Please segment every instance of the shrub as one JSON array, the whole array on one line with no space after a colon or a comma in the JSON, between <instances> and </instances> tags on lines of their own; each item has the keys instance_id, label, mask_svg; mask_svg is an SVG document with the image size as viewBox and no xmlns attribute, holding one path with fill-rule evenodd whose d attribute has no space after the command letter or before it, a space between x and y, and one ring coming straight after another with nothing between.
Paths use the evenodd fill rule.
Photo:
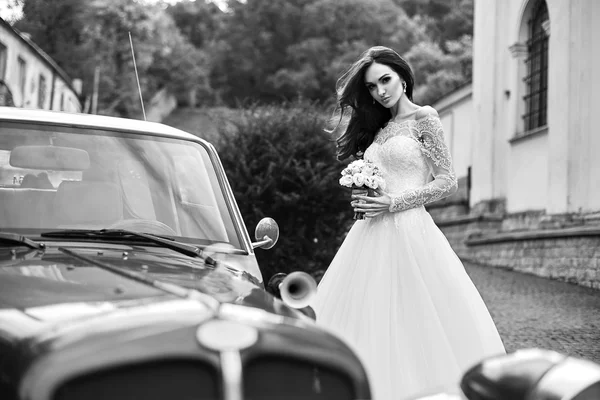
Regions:
<instances>
[{"instance_id":1,"label":"shrub","mask_svg":"<svg viewBox=\"0 0 600 400\"><path fill-rule=\"evenodd\" d=\"M253 235L255 226L262 217L269 216L276 220L280 228L280 239L276 246L269 250L257 250L257 257L261 266L265 283L275 272L291 272L298 269L313 274L327 267L338 249L353 214L349 204L349 192L338 184L341 169L346 166L336 160L334 139L323 130L327 120L317 105L297 102L280 106L252 106L244 110L234 123L236 127L235 131L223 128L216 146L236 197L249 232Z\"/></svg>"}]
</instances>

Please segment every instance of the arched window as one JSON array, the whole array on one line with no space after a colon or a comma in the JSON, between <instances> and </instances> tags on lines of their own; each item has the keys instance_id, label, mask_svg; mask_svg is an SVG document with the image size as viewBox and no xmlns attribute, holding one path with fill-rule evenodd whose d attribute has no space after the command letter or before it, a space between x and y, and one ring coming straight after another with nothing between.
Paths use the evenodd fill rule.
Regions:
<instances>
[{"instance_id":1,"label":"arched window","mask_svg":"<svg viewBox=\"0 0 600 400\"><path fill-rule=\"evenodd\" d=\"M525 104L525 112L523 116L524 124L524 131L529 131L546 126L547 122L548 63L548 50L549 38L548 34L549 18L546 1L542 0L538 0L534 7L528 24L527 57L526 61L527 74L523 80L526 86L525 94L523 97Z\"/></svg>"}]
</instances>

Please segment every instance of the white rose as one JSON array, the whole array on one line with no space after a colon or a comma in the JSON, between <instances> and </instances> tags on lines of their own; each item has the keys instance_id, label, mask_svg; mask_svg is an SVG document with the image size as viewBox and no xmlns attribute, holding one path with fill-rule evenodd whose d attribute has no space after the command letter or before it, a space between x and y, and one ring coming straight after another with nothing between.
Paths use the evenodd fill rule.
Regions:
<instances>
[{"instance_id":1,"label":"white rose","mask_svg":"<svg viewBox=\"0 0 600 400\"><path fill-rule=\"evenodd\" d=\"M363 168L364 162L363 160L356 160L349 164L349 166L348 166L353 175L361 172L362 168Z\"/></svg>"},{"instance_id":2,"label":"white rose","mask_svg":"<svg viewBox=\"0 0 600 400\"><path fill-rule=\"evenodd\" d=\"M374 166L372 164L368 163L367 163L363 166L362 173L368 176L373 175L374 170Z\"/></svg>"},{"instance_id":3,"label":"white rose","mask_svg":"<svg viewBox=\"0 0 600 400\"><path fill-rule=\"evenodd\" d=\"M353 175L352 179L355 186L362 187L364 184L367 177L364 175L360 173L356 173L358 174Z\"/></svg>"},{"instance_id":4,"label":"white rose","mask_svg":"<svg viewBox=\"0 0 600 400\"><path fill-rule=\"evenodd\" d=\"M380 176L374 176L373 179L377 184L377 187L381 188L385 190L385 180Z\"/></svg>"},{"instance_id":5,"label":"white rose","mask_svg":"<svg viewBox=\"0 0 600 400\"><path fill-rule=\"evenodd\" d=\"M349 168L344 168L346 169L343 169L341 173L343 176L350 175L351 172Z\"/></svg>"},{"instance_id":6,"label":"white rose","mask_svg":"<svg viewBox=\"0 0 600 400\"><path fill-rule=\"evenodd\" d=\"M376 179L374 177L370 176L368 177L367 177L365 185L370 188L373 189L377 189L378 187L378 183Z\"/></svg>"},{"instance_id":7,"label":"white rose","mask_svg":"<svg viewBox=\"0 0 600 400\"><path fill-rule=\"evenodd\" d=\"M353 181L352 176L348 175L344 175L339 181L340 185L348 187L351 187L353 183Z\"/></svg>"}]
</instances>

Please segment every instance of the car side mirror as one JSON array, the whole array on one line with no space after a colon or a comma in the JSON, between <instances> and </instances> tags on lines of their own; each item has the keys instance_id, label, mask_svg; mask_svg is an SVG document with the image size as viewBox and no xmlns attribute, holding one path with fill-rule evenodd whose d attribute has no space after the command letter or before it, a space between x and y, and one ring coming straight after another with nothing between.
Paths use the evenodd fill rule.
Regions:
<instances>
[{"instance_id":1,"label":"car side mirror","mask_svg":"<svg viewBox=\"0 0 600 400\"><path fill-rule=\"evenodd\" d=\"M255 231L255 235L256 241L252 243L252 247L255 248L270 249L275 246L278 240L279 236L279 229L278 225L274 219L267 217L260 220L256 227Z\"/></svg>"}]
</instances>

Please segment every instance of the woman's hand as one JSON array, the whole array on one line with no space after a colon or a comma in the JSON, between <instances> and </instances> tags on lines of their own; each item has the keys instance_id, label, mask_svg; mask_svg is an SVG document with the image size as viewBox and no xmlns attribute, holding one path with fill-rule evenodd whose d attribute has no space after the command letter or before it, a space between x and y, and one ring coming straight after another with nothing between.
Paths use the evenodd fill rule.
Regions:
<instances>
[{"instance_id":1,"label":"woman's hand","mask_svg":"<svg viewBox=\"0 0 600 400\"><path fill-rule=\"evenodd\" d=\"M351 196L352 200L351 204L354 208L354 212L364 212L366 218L372 218L387 212L389 212L389 208L391 204L391 198L382 189L375 189L376 197L370 197L366 195L362 195L354 194Z\"/></svg>"}]
</instances>

